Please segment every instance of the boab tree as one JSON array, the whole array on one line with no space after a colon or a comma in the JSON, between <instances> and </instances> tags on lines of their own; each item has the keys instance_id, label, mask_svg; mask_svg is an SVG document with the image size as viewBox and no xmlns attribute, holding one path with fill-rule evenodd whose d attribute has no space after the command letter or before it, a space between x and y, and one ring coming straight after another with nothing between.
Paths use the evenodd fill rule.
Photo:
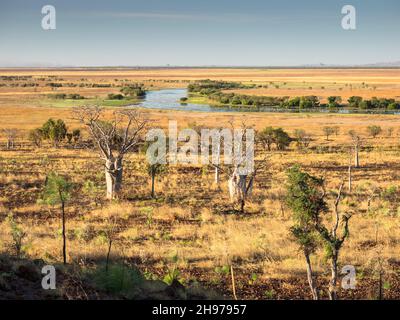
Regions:
<instances>
[{"instance_id":1,"label":"boab tree","mask_svg":"<svg viewBox=\"0 0 400 320\"><path fill-rule=\"evenodd\" d=\"M234 149L233 163L228 168L228 176L229 174L228 185L229 193L231 202L240 205L240 213L244 213L244 209L246 202L251 195L255 179L258 173L266 170L267 160L267 155L258 161L255 161L255 155L254 134L253 129L249 127L243 121L241 130L234 130L235 134L242 142L246 144L246 148L243 148L237 144L237 140L234 141L233 149ZM282 150L287 146L284 142L281 146L279 144L283 141L290 141L289 136L280 128L275 130L275 134L279 137L279 134L283 132L283 136L282 140L276 140L277 148L278 150Z\"/></svg>"},{"instance_id":2,"label":"boab tree","mask_svg":"<svg viewBox=\"0 0 400 320\"><path fill-rule=\"evenodd\" d=\"M100 152L101 159L104 160L106 184L107 186L107 199L115 199L122 187L123 175L123 160L125 155L139 144L141 140L141 133L146 129L148 122L138 110L132 109L127 109L113 112L111 120L105 120L104 109L97 106L81 106L73 109L74 118L85 124Z\"/></svg>"},{"instance_id":3,"label":"boab tree","mask_svg":"<svg viewBox=\"0 0 400 320\"><path fill-rule=\"evenodd\" d=\"M201 140L202 160L203 164L210 164L216 168L216 181L218 184L220 172L225 172L228 176L228 181L229 196L232 203L240 206L240 212L243 213L246 201L251 193L257 171L259 166L254 166L254 129L246 125L245 121L243 120L240 128L235 128L233 120L229 122L231 128L221 128L210 130L202 131L201 136ZM223 151L223 157L220 155L222 149ZM211 138L212 146L209 143Z\"/></svg>"},{"instance_id":4,"label":"boab tree","mask_svg":"<svg viewBox=\"0 0 400 320\"><path fill-rule=\"evenodd\" d=\"M233 134L234 138L230 146L228 141L224 141L233 152L232 163L227 167L229 176L228 183L229 194L231 202L240 206L240 213L244 213L244 209L247 199L251 195L258 168L254 164L254 131L251 127L247 126L245 121L242 121L241 128L235 130L233 121L230 121L231 131Z\"/></svg>"},{"instance_id":5,"label":"boab tree","mask_svg":"<svg viewBox=\"0 0 400 320\"><path fill-rule=\"evenodd\" d=\"M6 128L8 129L3 129L2 131L7 140L7 141L6 145L7 149L13 149L15 146L15 141L17 137L18 133L18 129L12 128Z\"/></svg>"},{"instance_id":6,"label":"boab tree","mask_svg":"<svg viewBox=\"0 0 400 320\"><path fill-rule=\"evenodd\" d=\"M249 173L240 173L240 165L237 165L232 172L228 181L228 185L231 202L239 204L241 213L244 213L244 209L247 199L250 195L252 191L255 177L256 175L256 171Z\"/></svg>"}]
</instances>

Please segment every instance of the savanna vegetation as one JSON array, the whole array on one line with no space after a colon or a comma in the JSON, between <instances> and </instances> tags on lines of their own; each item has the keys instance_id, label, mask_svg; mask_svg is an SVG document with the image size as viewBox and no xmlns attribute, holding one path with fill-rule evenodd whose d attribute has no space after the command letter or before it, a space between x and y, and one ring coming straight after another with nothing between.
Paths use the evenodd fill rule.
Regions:
<instances>
[{"instance_id":1,"label":"savanna vegetation","mask_svg":"<svg viewBox=\"0 0 400 320\"><path fill-rule=\"evenodd\" d=\"M395 115L278 114L262 113L211 114L81 106L55 108L22 101L23 92L38 98L47 87L31 86L40 91L16 91L1 96L0 137L0 291L3 298L25 297L83 299L127 298L162 298L177 299L218 297L250 299L398 299L400 290L399 268L400 238L399 228L400 200L398 165L400 155L399 132L400 117ZM191 128L195 129L245 126L256 130L255 173L244 178L231 167L196 164L151 166L146 162L144 136L148 128L157 127L167 130L169 119L178 121L179 129ZM31 72L34 76L11 75L1 79L5 83L74 83L73 90L86 98L100 87L80 87L80 83L118 83L113 95L137 95L137 86L133 92L120 89L132 86L112 73L72 75L60 73L50 81L48 76ZM40 289L40 268L46 264L55 264L58 274L57 291L46 292ZM234 71L222 85L208 82L216 90L249 90L236 83L237 77L247 86L253 78ZM356 269L355 289L342 289L343 267L350 265ZM184 72L181 78L164 76L165 85L190 83ZM149 72L149 78L163 77L163 70ZM4 86L2 90L20 90L21 86ZM110 95L110 87L104 87L101 95ZM341 103L341 99L329 99L330 104ZM200 78L207 78L199 69ZM154 84L162 86L159 78Z\"/></svg>"},{"instance_id":2,"label":"savanna vegetation","mask_svg":"<svg viewBox=\"0 0 400 320\"><path fill-rule=\"evenodd\" d=\"M205 96L210 100L223 105L247 107L277 107L287 109L309 109L322 108L337 109L344 108L364 110L396 110L400 109L400 102L393 99L381 98L373 97L369 100L365 100L359 96L352 96L348 98L347 102L344 102L340 96L331 96L327 97L327 103L322 103L319 97L313 95L307 96L296 96L292 97L286 96L263 96L239 94L235 92L229 92L229 89L248 88L254 88L255 84L249 85L242 85L235 83L205 80L188 85L188 89L189 93L194 93Z\"/></svg>"}]
</instances>

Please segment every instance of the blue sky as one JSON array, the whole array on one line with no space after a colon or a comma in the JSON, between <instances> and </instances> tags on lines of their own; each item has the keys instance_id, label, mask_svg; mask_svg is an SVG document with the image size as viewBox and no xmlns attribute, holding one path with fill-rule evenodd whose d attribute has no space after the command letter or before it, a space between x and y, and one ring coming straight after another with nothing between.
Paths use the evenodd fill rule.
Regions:
<instances>
[{"instance_id":1,"label":"blue sky","mask_svg":"<svg viewBox=\"0 0 400 320\"><path fill-rule=\"evenodd\" d=\"M167 65L192 66L219 65L232 66L292 66L308 64L357 64L400 61L400 0L302 0L196 0L112 0L107 1L71 0L0 0L0 66L163 66ZM347 3L357 8L357 31L344 31L341 26L341 7ZM44 31L41 27L41 7L48 4L55 5L57 17L57 30Z\"/></svg>"}]
</instances>

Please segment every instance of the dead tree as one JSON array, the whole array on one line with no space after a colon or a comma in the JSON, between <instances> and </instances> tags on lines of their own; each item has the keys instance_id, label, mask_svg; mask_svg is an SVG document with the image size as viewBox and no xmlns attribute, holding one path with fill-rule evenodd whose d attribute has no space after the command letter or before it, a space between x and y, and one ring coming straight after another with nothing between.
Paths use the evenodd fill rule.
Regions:
<instances>
[{"instance_id":1,"label":"dead tree","mask_svg":"<svg viewBox=\"0 0 400 320\"><path fill-rule=\"evenodd\" d=\"M214 166L214 182L218 187L220 180L220 170L219 166ZM217 149L217 163L220 163L220 154L221 150L220 145L218 142Z\"/></svg>"},{"instance_id":2,"label":"dead tree","mask_svg":"<svg viewBox=\"0 0 400 320\"><path fill-rule=\"evenodd\" d=\"M349 236L349 232L348 223L352 215L346 214L340 214L339 210L339 206L342 195L343 185L344 187L344 182L342 182L339 189L336 199L334 203L334 212L335 216L334 223L330 232L322 223L321 220L316 217L315 222L315 227L318 232L326 243L329 249L329 257L331 261L331 277L328 290L329 292L329 298L332 300L337 300L337 290L338 268L337 263L339 255L340 250L345 240ZM341 223L343 228L341 237L338 234L338 228Z\"/></svg>"},{"instance_id":3,"label":"dead tree","mask_svg":"<svg viewBox=\"0 0 400 320\"><path fill-rule=\"evenodd\" d=\"M351 159L351 155L352 153L350 148L349 158L348 175L348 190L350 194L352 191L352 168Z\"/></svg>"},{"instance_id":4,"label":"dead tree","mask_svg":"<svg viewBox=\"0 0 400 320\"><path fill-rule=\"evenodd\" d=\"M229 147L234 150L234 154L232 158L232 163L228 167L228 187L230 200L234 204L238 204L240 208L240 213L244 213L244 209L247 199L251 195L258 167L254 166L254 141L248 141L247 131L253 129L246 125L245 121L242 121L240 130L235 130L233 121L230 121L231 130L234 132L235 140L233 144ZM219 175L219 171L221 170L218 165L214 165L217 169L215 176ZM246 146L246 152L242 148L244 142ZM237 143L241 142L239 149ZM247 145L249 142L251 146ZM259 166L263 164L262 161Z\"/></svg>"},{"instance_id":5,"label":"dead tree","mask_svg":"<svg viewBox=\"0 0 400 320\"><path fill-rule=\"evenodd\" d=\"M359 168L360 167L359 158L359 151L362 143L362 139L355 131L351 130L349 133L350 136L352 140L352 144L354 148L354 164L355 168Z\"/></svg>"},{"instance_id":6,"label":"dead tree","mask_svg":"<svg viewBox=\"0 0 400 320\"><path fill-rule=\"evenodd\" d=\"M112 199L116 198L122 187L123 175L123 160L125 155L139 144L141 140L141 135L147 127L148 121L136 109L128 109L113 112L112 120L104 120L104 109L97 106L83 106L74 108L73 112L74 118L78 120L86 126L100 152L101 159L104 160L105 174L107 188L106 199Z\"/></svg>"},{"instance_id":7,"label":"dead tree","mask_svg":"<svg viewBox=\"0 0 400 320\"><path fill-rule=\"evenodd\" d=\"M228 181L229 193L231 202L240 204L240 212L243 214L246 200L251 194L254 180L255 176L255 172L248 174L239 174L239 165L237 165L233 171Z\"/></svg>"},{"instance_id":8,"label":"dead tree","mask_svg":"<svg viewBox=\"0 0 400 320\"><path fill-rule=\"evenodd\" d=\"M8 129L3 129L2 131L7 140L6 145L7 150L14 149L15 145L15 141L17 137L18 131L18 129L12 128L6 128Z\"/></svg>"}]
</instances>

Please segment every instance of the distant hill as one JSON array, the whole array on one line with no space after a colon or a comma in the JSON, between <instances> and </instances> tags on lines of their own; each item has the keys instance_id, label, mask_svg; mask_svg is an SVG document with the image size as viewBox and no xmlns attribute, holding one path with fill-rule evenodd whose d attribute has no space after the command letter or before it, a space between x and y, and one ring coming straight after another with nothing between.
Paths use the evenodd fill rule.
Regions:
<instances>
[{"instance_id":1,"label":"distant hill","mask_svg":"<svg viewBox=\"0 0 400 320\"><path fill-rule=\"evenodd\" d=\"M302 65L299 67L304 68L381 68L395 68L400 67L400 61L396 61L392 62L384 62L365 64L350 65L338 64L326 64L322 63L316 64L310 64Z\"/></svg>"},{"instance_id":2,"label":"distant hill","mask_svg":"<svg viewBox=\"0 0 400 320\"><path fill-rule=\"evenodd\" d=\"M400 61L396 61L394 62L384 62L380 63L368 64L363 65L363 66L368 67L400 67Z\"/></svg>"}]
</instances>

